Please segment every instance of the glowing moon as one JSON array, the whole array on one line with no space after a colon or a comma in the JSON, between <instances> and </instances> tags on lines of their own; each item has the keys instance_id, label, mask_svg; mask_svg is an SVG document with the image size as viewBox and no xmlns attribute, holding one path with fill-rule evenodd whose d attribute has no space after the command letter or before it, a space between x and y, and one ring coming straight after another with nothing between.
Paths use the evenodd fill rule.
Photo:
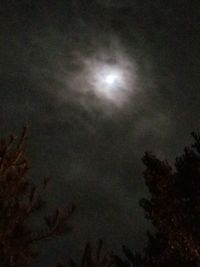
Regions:
<instances>
[{"instance_id":1,"label":"glowing moon","mask_svg":"<svg viewBox=\"0 0 200 267\"><path fill-rule=\"evenodd\" d=\"M113 100L120 97L120 92L124 90L126 82L124 70L118 66L114 65L115 66L104 64L99 64L94 68L92 73L91 75L94 91L99 95L108 99Z\"/></svg>"},{"instance_id":2,"label":"glowing moon","mask_svg":"<svg viewBox=\"0 0 200 267\"><path fill-rule=\"evenodd\" d=\"M123 75L122 70L116 67L115 67L104 65L105 66L100 66L96 73L94 73L97 83L99 83L101 85L113 87L113 88L119 86L121 83L123 79Z\"/></svg>"},{"instance_id":3,"label":"glowing moon","mask_svg":"<svg viewBox=\"0 0 200 267\"><path fill-rule=\"evenodd\" d=\"M111 85L114 84L115 80L116 80L116 76L111 74L110 74L106 76L105 81L107 83Z\"/></svg>"},{"instance_id":4,"label":"glowing moon","mask_svg":"<svg viewBox=\"0 0 200 267\"><path fill-rule=\"evenodd\" d=\"M114 73L109 73L111 74L107 74L105 77L105 83L111 86L115 84L116 82L117 84L117 80L118 81L120 77L116 74Z\"/></svg>"}]
</instances>

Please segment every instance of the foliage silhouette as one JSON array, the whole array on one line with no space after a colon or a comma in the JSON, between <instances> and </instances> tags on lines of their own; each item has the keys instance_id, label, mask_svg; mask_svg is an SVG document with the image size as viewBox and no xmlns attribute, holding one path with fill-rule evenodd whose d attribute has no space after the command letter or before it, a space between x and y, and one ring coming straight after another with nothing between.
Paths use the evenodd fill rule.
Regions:
<instances>
[{"instance_id":1,"label":"foliage silhouette","mask_svg":"<svg viewBox=\"0 0 200 267\"><path fill-rule=\"evenodd\" d=\"M87 243L80 264L78 264L73 260L70 261L70 267L109 267L113 266L120 267L169 267L173 266L182 267L200 267L200 234L199 230L200 222L200 135L192 133L194 140L194 144L184 149L184 154L176 158L174 166L171 166L168 162L159 159L151 153L144 153L143 162L146 168L143 174L145 181L150 193L150 198L141 200L141 205L145 211L147 219L151 221L156 230L156 233L148 233L148 242L142 254L138 253L133 253L123 245L123 251L125 259L111 253L107 253L103 252L103 241L99 241L97 247L92 247L90 243ZM53 215L44 218L46 228L36 231L32 228L31 223L32 216L36 215L36 211L40 210L43 204L41 196L43 191L40 191L27 176L27 172L29 168L25 155L26 139L27 127L24 127L21 137L18 139L13 136L0 141L0 267L24 267L32 266L33 259L36 255L35 245L37 242L63 234L68 228L68 220L71 214L74 210L74 206L67 210L57 209ZM45 178L40 188L44 190L49 181ZM57 267L64 267L60 263Z\"/></svg>"},{"instance_id":2,"label":"foliage silhouette","mask_svg":"<svg viewBox=\"0 0 200 267\"><path fill-rule=\"evenodd\" d=\"M199 229L200 223L200 135L192 133L194 140L194 144L184 149L184 154L176 158L174 168L167 161L163 161L157 158L151 153L145 153L143 159L146 169L144 172L144 179L151 195L150 199L141 199L141 205L146 213L146 217L152 222L157 232L153 234L148 233L148 243L144 251L143 255L135 255L129 251L124 253L128 259L128 265L122 260L118 266L142 266L146 267L161 266L165 267L174 266L186 267L193 266L200 266L200 233Z\"/></svg>"},{"instance_id":3,"label":"foliage silhouette","mask_svg":"<svg viewBox=\"0 0 200 267\"><path fill-rule=\"evenodd\" d=\"M73 267L79 267L77 266L84 267L109 267L116 266L115 261L115 256L110 252L104 252L103 249L103 241L101 240L100 239L96 247L92 247L92 245L88 242L85 247L80 263L81 264L77 264L72 258L69 262L68 266ZM58 264L57 267L65 267L64 265L60 264Z\"/></svg>"},{"instance_id":4,"label":"foliage silhouette","mask_svg":"<svg viewBox=\"0 0 200 267\"><path fill-rule=\"evenodd\" d=\"M34 245L39 241L62 234L66 229L69 217L75 208L73 207L65 211L66 210L57 209L54 215L44 218L46 226L45 229L36 231L31 227L30 220L37 210L41 209L43 203L38 189L27 176L28 167L28 163L25 156L25 152L27 131L27 127L24 127L23 131L19 140L14 135L0 141L0 267L15 267L32 266L32 260L36 255ZM49 179L44 179L41 189L45 189Z\"/></svg>"}]
</instances>

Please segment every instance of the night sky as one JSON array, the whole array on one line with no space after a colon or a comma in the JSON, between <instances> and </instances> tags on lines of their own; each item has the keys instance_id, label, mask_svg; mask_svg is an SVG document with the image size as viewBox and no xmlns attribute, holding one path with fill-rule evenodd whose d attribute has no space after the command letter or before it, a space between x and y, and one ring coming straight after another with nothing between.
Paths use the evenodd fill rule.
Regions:
<instances>
[{"instance_id":1,"label":"night sky","mask_svg":"<svg viewBox=\"0 0 200 267\"><path fill-rule=\"evenodd\" d=\"M64 259L66 255L80 255L86 241L95 241L102 238L108 248L118 251L123 243L135 250L140 250L145 244L146 230L150 228L144 217L144 212L139 205L139 199L148 195L142 177L143 166L140 160L146 150L152 151L162 158L172 160L181 153L184 146L191 143L190 132L199 130L200 118L200 98L199 85L200 59L199 55L200 29L199 20L200 14L199 1L170 0L166 1L122 0L75 0L71 1L3 0L0 3L0 114L1 136L13 133L19 133L25 123L30 122L28 154L31 166L30 174L34 177L34 181L38 182L45 176L50 176L52 180L45 197L51 208L59 205L64 206L72 202L76 203L77 209L72 220L73 229L71 233L41 246L42 266L54 266L53 262L59 258Z\"/></svg>"}]
</instances>

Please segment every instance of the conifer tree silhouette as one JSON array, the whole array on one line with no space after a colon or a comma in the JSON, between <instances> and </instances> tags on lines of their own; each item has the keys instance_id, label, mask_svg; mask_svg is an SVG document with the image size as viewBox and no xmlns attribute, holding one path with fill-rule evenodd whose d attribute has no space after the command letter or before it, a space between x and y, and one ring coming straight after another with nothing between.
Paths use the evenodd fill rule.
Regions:
<instances>
[{"instance_id":1,"label":"conifer tree silhouette","mask_svg":"<svg viewBox=\"0 0 200 267\"><path fill-rule=\"evenodd\" d=\"M169 267L173 266L188 267L192 266L195 267L200 266L200 178L200 135L193 133L194 143L191 147L186 147L182 156L177 157L173 168L167 161L160 160L151 153L145 153L143 159L146 169L144 172L144 178L150 193L150 199L145 199L141 200L141 205L145 210L147 219L151 221L157 232L154 234L148 234L148 244L144 251L144 255L135 255L128 250L124 250L129 265L127 265L127 261L118 261L118 266L137 266L151 267L156 266Z\"/></svg>"}]
</instances>

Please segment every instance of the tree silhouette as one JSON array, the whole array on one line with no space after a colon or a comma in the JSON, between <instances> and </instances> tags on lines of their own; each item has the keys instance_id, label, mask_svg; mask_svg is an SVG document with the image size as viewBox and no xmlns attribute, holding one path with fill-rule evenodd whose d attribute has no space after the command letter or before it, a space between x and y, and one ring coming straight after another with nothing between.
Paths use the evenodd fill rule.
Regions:
<instances>
[{"instance_id":1,"label":"tree silhouette","mask_svg":"<svg viewBox=\"0 0 200 267\"><path fill-rule=\"evenodd\" d=\"M103 241L101 240L100 239L96 247L92 247L91 243L88 242L85 247L84 250L80 263L75 262L72 258L67 265L59 264L58 263L57 267L66 267L64 266L76 267L80 266L81 267L111 267L116 266L115 260L115 256L110 252L104 252L103 249Z\"/></svg>"},{"instance_id":2,"label":"tree silhouette","mask_svg":"<svg viewBox=\"0 0 200 267\"><path fill-rule=\"evenodd\" d=\"M144 179L151 195L150 199L142 199L141 204L145 211L147 219L151 221L157 232L154 234L148 234L148 243L144 251L143 255L135 255L128 250L125 251L125 254L128 259L128 265L123 260L121 266L153 266L161 266L165 267L174 266L200 266L200 233L199 229L200 225L200 135L192 133L194 140L194 144L184 149L183 155L176 158L174 167L171 167L167 161L163 161L157 158L151 153L145 153L143 159L146 169L144 172Z\"/></svg>"},{"instance_id":3,"label":"tree silhouette","mask_svg":"<svg viewBox=\"0 0 200 267\"><path fill-rule=\"evenodd\" d=\"M89 242L86 246L81 261L78 265L72 260L69 262L71 267L81 266L82 267L109 267L113 266L124 267L169 267L173 266L182 267L200 267L200 234L199 230L200 222L200 135L192 133L194 140L194 144L184 149L184 154L176 158L174 166L171 166L168 162L159 159L151 153L144 153L143 162L146 168L143 174L145 181L150 193L150 198L141 200L141 205L144 209L147 217L152 223L155 228L155 233L148 233L148 242L142 254L138 253L133 253L123 245L123 251L126 259L123 259L111 253L107 253L103 252L103 244L100 240L97 246L93 248ZM69 217L74 210L73 206L66 211L58 208L53 215L44 218L45 226L43 229L33 230L36 228L31 224L32 216L36 215L36 211L40 210L43 204L41 196L48 183L48 179L44 179L40 187L36 187L27 175L29 167L25 155L26 139L27 127L24 127L21 137L17 139L13 136L0 141L0 267L24 267L32 266L33 259L36 255L35 244L40 241L60 235L68 229L68 221Z\"/></svg>"},{"instance_id":4,"label":"tree silhouette","mask_svg":"<svg viewBox=\"0 0 200 267\"><path fill-rule=\"evenodd\" d=\"M26 138L27 128L25 126L19 139L13 136L0 141L0 267L16 267L31 266L33 257L36 255L35 252L34 245L39 241L62 234L66 229L68 219L74 208L71 208L66 211L59 209L58 208L52 216L44 218L46 227L37 231L33 230L30 223L32 217L36 211L42 208L41 194L38 189L28 177L27 172L29 168L25 155ZM45 189L49 179L44 179L41 189Z\"/></svg>"}]
</instances>

